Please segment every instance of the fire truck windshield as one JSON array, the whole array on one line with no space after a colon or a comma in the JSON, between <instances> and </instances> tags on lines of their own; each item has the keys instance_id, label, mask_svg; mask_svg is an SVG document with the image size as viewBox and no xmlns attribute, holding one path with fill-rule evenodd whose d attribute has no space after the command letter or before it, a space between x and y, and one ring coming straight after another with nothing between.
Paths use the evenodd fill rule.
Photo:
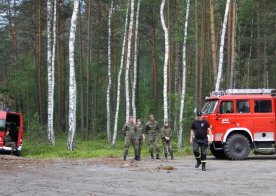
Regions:
<instances>
[{"instance_id":1,"label":"fire truck windshield","mask_svg":"<svg viewBox=\"0 0 276 196\"><path fill-rule=\"evenodd\" d=\"M3 131L5 128L5 120L0 119L0 131Z\"/></svg>"},{"instance_id":2,"label":"fire truck windshield","mask_svg":"<svg viewBox=\"0 0 276 196\"><path fill-rule=\"evenodd\" d=\"M205 104L202 111L203 114L213 114L215 111L218 101L219 100L207 100Z\"/></svg>"}]
</instances>

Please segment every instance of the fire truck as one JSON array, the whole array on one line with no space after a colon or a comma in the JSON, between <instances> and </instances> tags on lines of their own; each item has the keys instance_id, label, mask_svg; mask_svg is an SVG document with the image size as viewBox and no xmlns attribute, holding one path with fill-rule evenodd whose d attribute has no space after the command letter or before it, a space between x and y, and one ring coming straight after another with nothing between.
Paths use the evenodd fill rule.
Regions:
<instances>
[{"instance_id":1,"label":"fire truck","mask_svg":"<svg viewBox=\"0 0 276 196\"><path fill-rule=\"evenodd\" d=\"M209 121L213 135L213 142L210 146L210 150L215 157L220 159L225 158L232 160L242 160L247 158L251 150L253 150L255 154L264 154L266 155L275 154L276 144L276 89L229 89L225 91L212 92L205 100L206 102L202 110L204 118Z\"/></svg>"},{"instance_id":2,"label":"fire truck","mask_svg":"<svg viewBox=\"0 0 276 196\"><path fill-rule=\"evenodd\" d=\"M5 146L5 135L8 130L12 143L13 141L16 147L16 151L17 155L20 155L22 149L23 129L23 118L22 113L18 113L6 111L1 111L0 109L0 152L11 152L12 148L7 146Z\"/></svg>"}]
</instances>

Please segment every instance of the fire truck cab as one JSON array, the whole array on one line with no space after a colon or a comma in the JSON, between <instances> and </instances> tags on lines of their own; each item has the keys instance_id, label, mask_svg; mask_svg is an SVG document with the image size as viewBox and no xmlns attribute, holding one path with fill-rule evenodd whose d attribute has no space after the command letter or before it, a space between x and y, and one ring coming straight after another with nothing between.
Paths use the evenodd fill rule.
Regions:
<instances>
[{"instance_id":1,"label":"fire truck cab","mask_svg":"<svg viewBox=\"0 0 276 196\"><path fill-rule=\"evenodd\" d=\"M9 152L12 150L11 147L5 146L5 136L7 129L9 132L10 137L12 141L13 142L14 142L16 146L16 149L18 156L21 152L22 147L23 131L23 118L22 113L9 112L0 110L0 152Z\"/></svg>"},{"instance_id":2,"label":"fire truck cab","mask_svg":"<svg viewBox=\"0 0 276 196\"><path fill-rule=\"evenodd\" d=\"M253 149L255 154L275 154L276 142L276 89L229 89L225 91L212 92L210 96L206 98L206 102L202 110L204 118L209 121L213 135L213 142L210 146L210 149L213 155L217 158L227 158L231 160L242 160L248 157L250 150Z\"/></svg>"}]
</instances>

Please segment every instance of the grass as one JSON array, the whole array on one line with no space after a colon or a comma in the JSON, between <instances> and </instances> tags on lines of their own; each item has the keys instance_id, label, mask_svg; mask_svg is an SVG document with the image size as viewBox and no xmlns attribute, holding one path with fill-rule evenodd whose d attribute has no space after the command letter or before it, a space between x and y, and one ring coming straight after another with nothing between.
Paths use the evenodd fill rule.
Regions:
<instances>
[{"instance_id":1,"label":"grass","mask_svg":"<svg viewBox=\"0 0 276 196\"><path fill-rule=\"evenodd\" d=\"M88 141L83 141L77 138L76 143L76 148L72 151L67 150L66 146L67 142L67 136L60 134L56 136L56 143L54 146L47 143L46 136L41 137L41 136L27 134L24 138L23 143L23 147L22 156L29 158L41 158L45 159L60 158L92 158L115 157L123 157L124 145L123 139L118 138L116 145L113 146L112 144L107 142L106 139L100 139L100 138ZM185 144L186 147L181 150L177 149L176 141L174 141L173 146L174 156L179 157L193 154L192 153L192 146ZM141 154L142 158L145 157L149 157L148 146L144 141ZM134 151L132 145L129 149L129 157L134 157ZM163 146L160 139L160 145L161 155L163 154L162 150Z\"/></svg>"}]
</instances>

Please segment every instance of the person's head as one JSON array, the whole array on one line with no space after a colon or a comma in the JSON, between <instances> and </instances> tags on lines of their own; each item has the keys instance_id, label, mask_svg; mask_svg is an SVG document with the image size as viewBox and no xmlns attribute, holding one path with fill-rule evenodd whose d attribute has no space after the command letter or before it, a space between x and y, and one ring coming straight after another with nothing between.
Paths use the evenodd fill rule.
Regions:
<instances>
[{"instance_id":1,"label":"person's head","mask_svg":"<svg viewBox=\"0 0 276 196\"><path fill-rule=\"evenodd\" d=\"M196 114L198 120L202 121L203 119L201 110L200 112L199 110Z\"/></svg>"},{"instance_id":2,"label":"person's head","mask_svg":"<svg viewBox=\"0 0 276 196\"><path fill-rule=\"evenodd\" d=\"M154 115L150 114L152 115L149 115L149 119L150 121L154 121L155 119Z\"/></svg>"},{"instance_id":3,"label":"person's head","mask_svg":"<svg viewBox=\"0 0 276 196\"><path fill-rule=\"evenodd\" d=\"M139 125L139 127L142 123L141 119L137 119L137 125Z\"/></svg>"},{"instance_id":4,"label":"person's head","mask_svg":"<svg viewBox=\"0 0 276 196\"><path fill-rule=\"evenodd\" d=\"M166 120L164 120L164 127L168 127L169 125L168 121Z\"/></svg>"},{"instance_id":5,"label":"person's head","mask_svg":"<svg viewBox=\"0 0 276 196\"><path fill-rule=\"evenodd\" d=\"M134 120L132 116L130 116L129 119L129 123L133 123Z\"/></svg>"}]
</instances>

